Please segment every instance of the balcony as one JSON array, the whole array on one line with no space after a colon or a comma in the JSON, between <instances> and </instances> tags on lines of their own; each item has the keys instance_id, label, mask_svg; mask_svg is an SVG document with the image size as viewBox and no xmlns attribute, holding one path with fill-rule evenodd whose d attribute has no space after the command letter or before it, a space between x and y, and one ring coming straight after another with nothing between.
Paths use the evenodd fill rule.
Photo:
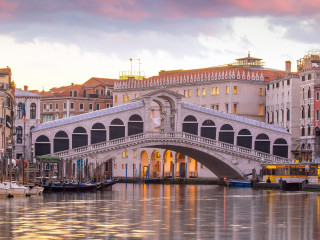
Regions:
<instances>
[{"instance_id":1,"label":"balcony","mask_svg":"<svg viewBox=\"0 0 320 240\"><path fill-rule=\"evenodd\" d=\"M88 94L88 97L91 98L98 98L100 96L97 94Z\"/></svg>"}]
</instances>

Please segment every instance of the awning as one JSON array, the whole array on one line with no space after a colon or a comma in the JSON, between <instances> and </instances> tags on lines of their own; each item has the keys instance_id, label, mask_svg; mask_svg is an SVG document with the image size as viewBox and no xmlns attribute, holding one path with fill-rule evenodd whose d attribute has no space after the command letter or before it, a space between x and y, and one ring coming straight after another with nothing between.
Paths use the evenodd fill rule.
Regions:
<instances>
[{"instance_id":1,"label":"awning","mask_svg":"<svg viewBox=\"0 0 320 240\"><path fill-rule=\"evenodd\" d=\"M37 156L37 160L39 160L43 162L50 163L56 163L60 162L60 158L55 156Z\"/></svg>"}]
</instances>

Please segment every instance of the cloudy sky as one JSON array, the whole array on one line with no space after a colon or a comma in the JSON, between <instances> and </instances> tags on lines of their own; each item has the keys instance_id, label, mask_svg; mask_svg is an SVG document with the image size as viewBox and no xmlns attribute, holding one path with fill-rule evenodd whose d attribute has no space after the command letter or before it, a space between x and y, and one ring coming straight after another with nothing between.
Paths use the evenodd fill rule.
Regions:
<instances>
[{"instance_id":1,"label":"cloudy sky","mask_svg":"<svg viewBox=\"0 0 320 240\"><path fill-rule=\"evenodd\" d=\"M234 62L236 58L245 57L250 50L251 56L263 58L267 67L283 69L285 60L291 60L293 64L292 70L296 70L296 60L303 57L310 49L320 49L320 0L314 0L149 0L0 0L0 68L10 66L17 88L28 84L30 89L47 90L52 87L77 83L81 84L92 77L118 78L119 72L130 69L129 57L133 59L132 64L134 70L138 71L138 59L141 59L141 68L147 77L157 75L160 70L200 68L221 65Z\"/></svg>"}]
</instances>

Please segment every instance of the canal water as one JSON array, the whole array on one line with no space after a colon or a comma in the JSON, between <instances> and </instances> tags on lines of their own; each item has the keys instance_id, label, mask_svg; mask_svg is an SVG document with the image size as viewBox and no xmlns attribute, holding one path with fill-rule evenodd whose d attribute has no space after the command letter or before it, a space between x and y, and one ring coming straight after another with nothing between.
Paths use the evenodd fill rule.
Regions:
<instances>
[{"instance_id":1,"label":"canal water","mask_svg":"<svg viewBox=\"0 0 320 240\"><path fill-rule=\"evenodd\" d=\"M219 239L223 240L228 239L240 240L245 239L258 240L269 239L284 240L320 239L320 194L312 192L289 192L258 190L253 190L249 188L230 188L213 185L151 185L115 184L111 191L83 193L58 193L46 194L42 196L18 197L11 199L0 199L0 239L143 239Z\"/></svg>"}]
</instances>

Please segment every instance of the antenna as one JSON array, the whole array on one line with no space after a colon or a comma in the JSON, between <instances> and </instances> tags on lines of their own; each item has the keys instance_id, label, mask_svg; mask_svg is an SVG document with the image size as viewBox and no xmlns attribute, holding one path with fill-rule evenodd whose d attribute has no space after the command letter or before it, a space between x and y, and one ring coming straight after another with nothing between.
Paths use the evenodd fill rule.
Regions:
<instances>
[{"instance_id":1,"label":"antenna","mask_svg":"<svg viewBox=\"0 0 320 240\"><path fill-rule=\"evenodd\" d=\"M132 77L132 58L129 59L131 63L131 69L130 74Z\"/></svg>"},{"instance_id":2,"label":"antenna","mask_svg":"<svg viewBox=\"0 0 320 240\"><path fill-rule=\"evenodd\" d=\"M140 68L141 62L140 57L138 60L137 58L139 67L138 77L140 78Z\"/></svg>"}]
</instances>

